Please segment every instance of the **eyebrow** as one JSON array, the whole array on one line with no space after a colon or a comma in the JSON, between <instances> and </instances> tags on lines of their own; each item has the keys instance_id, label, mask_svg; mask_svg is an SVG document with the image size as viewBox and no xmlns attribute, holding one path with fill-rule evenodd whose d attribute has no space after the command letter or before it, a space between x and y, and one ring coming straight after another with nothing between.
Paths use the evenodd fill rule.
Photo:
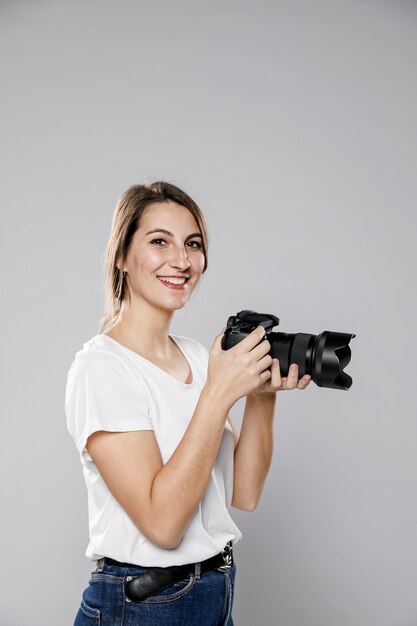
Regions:
<instances>
[{"instance_id":1,"label":"eyebrow","mask_svg":"<svg viewBox=\"0 0 417 626\"><path fill-rule=\"evenodd\" d=\"M174 237L174 235L169 231L165 229L159 228L155 229L154 229L146 233L146 235L147 235L158 232L163 233L169 236ZM195 233L188 235L186 239L187 240L193 237L197 237L197 236L202 238L202 234L200 233Z\"/></svg>"}]
</instances>

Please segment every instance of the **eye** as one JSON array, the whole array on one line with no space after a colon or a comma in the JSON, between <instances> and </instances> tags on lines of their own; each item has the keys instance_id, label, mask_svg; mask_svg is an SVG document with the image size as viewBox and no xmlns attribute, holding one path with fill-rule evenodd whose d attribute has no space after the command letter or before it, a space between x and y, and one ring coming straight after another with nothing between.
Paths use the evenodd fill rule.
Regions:
<instances>
[{"instance_id":1,"label":"eye","mask_svg":"<svg viewBox=\"0 0 417 626\"><path fill-rule=\"evenodd\" d=\"M196 249L200 249L202 248L202 244L198 241L194 240L193 241L189 241L188 244L194 244L196 245L188 246ZM150 241L151 244L156 245L162 245L158 242L162 242L166 243L166 240L165 240L161 238L157 238L159 239L154 239Z\"/></svg>"}]
</instances>

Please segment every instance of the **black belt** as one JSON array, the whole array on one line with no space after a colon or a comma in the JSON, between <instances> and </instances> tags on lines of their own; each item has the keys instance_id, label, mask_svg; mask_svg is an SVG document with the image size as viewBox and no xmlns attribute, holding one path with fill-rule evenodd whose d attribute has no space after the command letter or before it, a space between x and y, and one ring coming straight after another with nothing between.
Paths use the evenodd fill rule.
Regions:
<instances>
[{"instance_id":1,"label":"black belt","mask_svg":"<svg viewBox=\"0 0 417 626\"><path fill-rule=\"evenodd\" d=\"M127 576L125 584L125 594L128 601L139 602L169 586L173 583L196 573L198 562L176 566L162 567L147 567L145 572L137 576ZM200 562L200 573L215 569L222 571L228 571L234 563L232 541L229 541L221 552L210 558ZM104 556L101 560L101 564L115 565L134 569L135 565L121 562Z\"/></svg>"}]
</instances>

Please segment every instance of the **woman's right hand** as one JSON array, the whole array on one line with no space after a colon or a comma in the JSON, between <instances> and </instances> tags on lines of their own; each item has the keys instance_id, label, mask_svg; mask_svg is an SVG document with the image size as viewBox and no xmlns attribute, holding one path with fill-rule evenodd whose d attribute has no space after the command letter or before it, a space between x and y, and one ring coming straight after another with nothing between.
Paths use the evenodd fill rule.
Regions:
<instances>
[{"instance_id":1,"label":"woman's right hand","mask_svg":"<svg viewBox=\"0 0 417 626\"><path fill-rule=\"evenodd\" d=\"M227 350L222 350L221 343L225 329L216 337L209 354L208 372L206 384L224 397L228 398L232 406L237 400L247 395L266 382L271 376L271 371L268 369L272 362L272 358L268 353L271 347L268 340L261 341L265 334L264 326L259 325L239 343Z\"/></svg>"}]
</instances>

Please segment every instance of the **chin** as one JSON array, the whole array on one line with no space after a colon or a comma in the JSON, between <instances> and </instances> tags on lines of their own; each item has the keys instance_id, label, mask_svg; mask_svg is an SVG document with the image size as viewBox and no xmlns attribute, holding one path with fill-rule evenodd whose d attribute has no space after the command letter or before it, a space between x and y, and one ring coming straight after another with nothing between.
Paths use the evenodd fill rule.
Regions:
<instances>
[{"instance_id":1,"label":"chin","mask_svg":"<svg viewBox=\"0 0 417 626\"><path fill-rule=\"evenodd\" d=\"M188 304L188 300L184 302L180 302L169 304L165 301L166 302L153 302L154 305L161 309L172 311L174 311L179 310L183 308Z\"/></svg>"}]
</instances>

